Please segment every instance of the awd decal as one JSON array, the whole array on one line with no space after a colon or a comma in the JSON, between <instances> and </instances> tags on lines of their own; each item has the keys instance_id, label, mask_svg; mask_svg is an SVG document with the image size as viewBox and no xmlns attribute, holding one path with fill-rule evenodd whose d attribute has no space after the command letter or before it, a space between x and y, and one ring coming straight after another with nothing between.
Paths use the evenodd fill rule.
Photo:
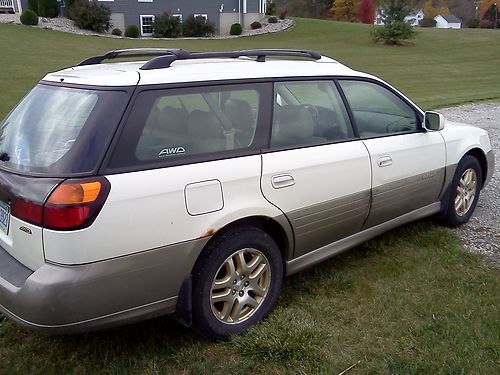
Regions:
<instances>
[{"instance_id":1,"label":"awd decal","mask_svg":"<svg viewBox=\"0 0 500 375\"><path fill-rule=\"evenodd\" d=\"M174 147L166 148L162 149L158 155L158 157L161 157L173 155L185 154L186 151L184 147L180 146L176 147Z\"/></svg>"}]
</instances>

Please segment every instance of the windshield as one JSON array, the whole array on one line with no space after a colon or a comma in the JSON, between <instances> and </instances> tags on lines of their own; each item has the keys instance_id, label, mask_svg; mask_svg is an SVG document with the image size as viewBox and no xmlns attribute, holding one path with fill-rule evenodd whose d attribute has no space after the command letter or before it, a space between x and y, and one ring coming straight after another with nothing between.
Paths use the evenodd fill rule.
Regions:
<instances>
[{"instance_id":1,"label":"windshield","mask_svg":"<svg viewBox=\"0 0 500 375\"><path fill-rule=\"evenodd\" d=\"M40 84L31 91L0 125L0 168L20 172L56 176L78 174L91 172L96 168L97 162L105 151L106 145L117 126L126 104L127 94L123 91L112 91L79 89L64 87L58 87Z\"/></svg>"}]
</instances>

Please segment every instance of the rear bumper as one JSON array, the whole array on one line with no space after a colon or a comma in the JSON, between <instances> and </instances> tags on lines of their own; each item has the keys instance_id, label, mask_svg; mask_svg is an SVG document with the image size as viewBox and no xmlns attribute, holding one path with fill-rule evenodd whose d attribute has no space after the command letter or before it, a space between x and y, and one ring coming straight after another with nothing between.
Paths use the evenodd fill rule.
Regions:
<instances>
[{"instance_id":1,"label":"rear bumper","mask_svg":"<svg viewBox=\"0 0 500 375\"><path fill-rule=\"evenodd\" d=\"M28 269L0 248L0 311L18 323L31 329L48 333L62 334L87 331L125 324L175 312L178 292L183 281L188 276L197 257L208 240L207 238L160 248L114 259L83 265L71 266L51 264L46 263L34 272Z\"/></svg>"}]
</instances>

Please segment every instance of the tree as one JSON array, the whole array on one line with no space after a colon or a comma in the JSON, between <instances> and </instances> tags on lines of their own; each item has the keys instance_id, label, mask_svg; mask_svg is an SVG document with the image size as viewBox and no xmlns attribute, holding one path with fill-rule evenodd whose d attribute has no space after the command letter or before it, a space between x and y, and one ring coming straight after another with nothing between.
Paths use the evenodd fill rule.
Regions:
<instances>
[{"instance_id":1,"label":"tree","mask_svg":"<svg viewBox=\"0 0 500 375\"><path fill-rule=\"evenodd\" d=\"M331 9L330 10L332 14L332 19L340 21L345 21L352 22L356 20L360 3L360 0L335 0Z\"/></svg>"},{"instance_id":2,"label":"tree","mask_svg":"<svg viewBox=\"0 0 500 375\"><path fill-rule=\"evenodd\" d=\"M480 14L481 16L480 27L485 28L500 28L500 22L498 18L498 9L496 8L499 4L495 0L485 1L480 5ZM485 9L481 9L482 5ZM491 4L488 6L489 2Z\"/></svg>"},{"instance_id":3,"label":"tree","mask_svg":"<svg viewBox=\"0 0 500 375\"><path fill-rule=\"evenodd\" d=\"M404 18L411 10L406 0L381 0L381 5L383 10L382 15L383 26L376 27L372 33L373 39L377 42L383 41L386 44L397 45L401 45L403 40L411 39L415 37L415 32L409 24L405 22Z\"/></svg>"},{"instance_id":4,"label":"tree","mask_svg":"<svg viewBox=\"0 0 500 375\"><path fill-rule=\"evenodd\" d=\"M423 10L424 10L425 17L428 18L432 19L436 16L440 14L450 14L450 11L447 5L446 6L447 2L443 2L441 1L437 2L435 1L427 0L425 3Z\"/></svg>"},{"instance_id":5,"label":"tree","mask_svg":"<svg viewBox=\"0 0 500 375\"><path fill-rule=\"evenodd\" d=\"M374 0L362 0L360 4L360 5L358 13L358 18L362 23L369 24L373 24L375 19L376 6Z\"/></svg>"}]
</instances>

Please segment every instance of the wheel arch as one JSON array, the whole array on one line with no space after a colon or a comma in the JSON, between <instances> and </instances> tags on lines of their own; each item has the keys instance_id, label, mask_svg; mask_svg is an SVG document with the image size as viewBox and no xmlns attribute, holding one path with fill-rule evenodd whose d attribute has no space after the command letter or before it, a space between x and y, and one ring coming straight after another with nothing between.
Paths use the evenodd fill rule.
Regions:
<instances>
[{"instance_id":1,"label":"wheel arch","mask_svg":"<svg viewBox=\"0 0 500 375\"><path fill-rule=\"evenodd\" d=\"M488 174L488 164L486 156L482 149L481 149L477 147L471 149L464 154L460 160L461 160L466 156L471 156L477 159L481 167L481 190L484 185Z\"/></svg>"},{"instance_id":2,"label":"wheel arch","mask_svg":"<svg viewBox=\"0 0 500 375\"><path fill-rule=\"evenodd\" d=\"M264 231L271 236L278 246L279 247L282 259L285 261L291 258L293 251L293 234L287 219L283 216L282 218L272 218L265 216L249 216L232 221L216 231L205 246L204 249L208 247L217 237L238 226L250 226L255 227ZM198 257L199 258L203 253L203 249Z\"/></svg>"}]
</instances>

